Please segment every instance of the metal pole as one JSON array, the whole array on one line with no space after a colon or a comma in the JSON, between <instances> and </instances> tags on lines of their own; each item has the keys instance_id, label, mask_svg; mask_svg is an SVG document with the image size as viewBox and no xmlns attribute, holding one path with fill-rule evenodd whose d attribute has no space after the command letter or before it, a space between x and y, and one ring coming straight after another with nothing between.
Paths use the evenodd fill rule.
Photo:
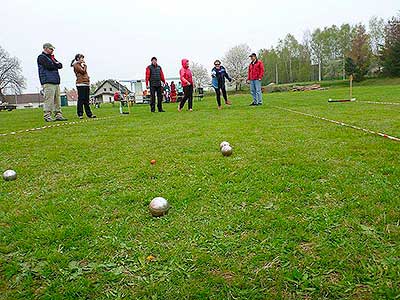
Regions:
<instances>
[{"instance_id":1,"label":"metal pole","mask_svg":"<svg viewBox=\"0 0 400 300\"><path fill-rule=\"evenodd\" d=\"M352 98L352 96L353 92L352 94L353 83L352 85L353 81L353 75L350 75L350 101Z\"/></svg>"},{"instance_id":2,"label":"metal pole","mask_svg":"<svg viewBox=\"0 0 400 300\"><path fill-rule=\"evenodd\" d=\"M322 79L322 75L321 72L322 72L321 67L321 60L319 60L319 81L320 83Z\"/></svg>"}]
</instances>

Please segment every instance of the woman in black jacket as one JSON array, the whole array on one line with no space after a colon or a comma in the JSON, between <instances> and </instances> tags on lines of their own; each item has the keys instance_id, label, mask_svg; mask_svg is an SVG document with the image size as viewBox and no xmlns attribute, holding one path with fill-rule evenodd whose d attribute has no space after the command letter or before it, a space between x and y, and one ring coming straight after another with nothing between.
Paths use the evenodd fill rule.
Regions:
<instances>
[{"instance_id":1,"label":"woman in black jacket","mask_svg":"<svg viewBox=\"0 0 400 300\"><path fill-rule=\"evenodd\" d=\"M216 97L218 106L218 109L222 109L221 102L221 90L226 105L231 105L231 102L227 99L227 95L225 85L225 77L230 83L232 80L226 70L221 64L222 63L218 60L217 59L214 63L214 67L211 72L212 78L212 85L214 88L216 93Z\"/></svg>"}]
</instances>

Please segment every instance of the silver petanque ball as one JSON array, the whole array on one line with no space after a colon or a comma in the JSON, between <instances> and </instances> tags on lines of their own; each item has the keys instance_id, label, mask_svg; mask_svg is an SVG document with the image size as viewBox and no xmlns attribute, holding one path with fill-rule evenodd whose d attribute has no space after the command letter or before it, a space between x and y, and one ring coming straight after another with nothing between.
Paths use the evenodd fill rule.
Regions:
<instances>
[{"instance_id":1,"label":"silver petanque ball","mask_svg":"<svg viewBox=\"0 0 400 300\"><path fill-rule=\"evenodd\" d=\"M161 197L156 197L150 202L149 206L149 210L152 216L155 217L159 217L167 214L170 207L168 202L165 198Z\"/></svg>"},{"instance_id":2,"label":"silver petanque ball","mask_svg":"<svg viewBox=\"0 0 400 300\"><path fill-rule=\"evenodd\" d=\"M230 146L229 142L225 141L224 141L220 143L220 149L221 149L225 146Z\"/></svg>"},{"instance_id":3,"label":"silver petanque ball","mask_svg":"<svg viewBox=\"0 0 400 300\"><path fill-rule=\"evenodd\" d=\"M16 179L17 177L17 173L13 170L6 170L3 174L3 179L6 181L12 181Z\"/></svg>"},{"instance_id":4,"label":"silver petanque ball","mask_svg":"<svg viewBox=\"0 0 400 300\"><path fill-rule=\"evenodd\" d=\"M225 146L221 149L221 153L225 156L229 156L231 155L233 151L232 147L228 145L229 146Z\"/></svg>"}]
</instances>

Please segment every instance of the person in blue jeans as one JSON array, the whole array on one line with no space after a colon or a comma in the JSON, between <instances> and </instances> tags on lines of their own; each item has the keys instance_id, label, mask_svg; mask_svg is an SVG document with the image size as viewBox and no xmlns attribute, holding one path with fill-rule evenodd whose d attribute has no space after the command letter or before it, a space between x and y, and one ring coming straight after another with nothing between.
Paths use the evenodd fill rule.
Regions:
<instances>
[{"instance_id":1,"label":"person in blue jeans","mask_svg":"<svg viewBox=\"0 0 400 300\"><path fill-rule=\"evenodd\" d=\"M249 105L252 106L256 106L261 105L263 104L262 97L261 82L264 75L264 66L262 62L263 61L258 60L257 55L253 52L249 57L251 58L251 62L248 69L248 77L247 82L250 82L250 88L251 94L253 98L253 102Z\"/></svg>"}]
</instances>

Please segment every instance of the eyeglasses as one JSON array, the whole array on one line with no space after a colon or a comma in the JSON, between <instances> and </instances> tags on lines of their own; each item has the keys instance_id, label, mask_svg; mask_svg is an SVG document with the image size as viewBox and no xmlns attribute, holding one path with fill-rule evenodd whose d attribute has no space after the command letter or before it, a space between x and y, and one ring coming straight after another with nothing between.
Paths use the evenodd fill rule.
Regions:
<instances>
[{"instance_id":1,"label":"eyeglasses","mask_svg":"<svg viewBox=\"0 0 400 300\"><path fill-rule=\"evenodd\" d=\"M215 66L219 66L221 65L217 63L216 65L215 63Z\"/></svg>"}]
</instances>

